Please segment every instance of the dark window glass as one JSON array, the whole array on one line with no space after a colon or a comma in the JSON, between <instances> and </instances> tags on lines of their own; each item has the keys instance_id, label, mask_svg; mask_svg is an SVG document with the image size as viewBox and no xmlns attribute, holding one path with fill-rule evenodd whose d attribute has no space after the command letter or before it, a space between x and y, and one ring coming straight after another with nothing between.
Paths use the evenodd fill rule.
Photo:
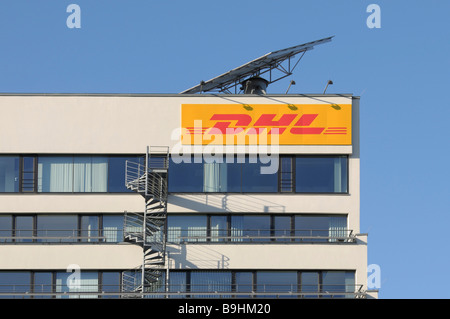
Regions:
<instances>
[{"instance_id":1,"label":"dark window glass","mask_svg":"<svg viewBox=\"0 0 450 319\"><path fill-rule=\"evenodd\" d=\"M231 235L233 241L266 241L270 240L270 215L257 215L253 216L249 215L245 215L243 216L231 216Z\"/></svg>"},{"instance_id":2,"label":"dark window glass","mask_svg":"<svg viewBox=\"0 0 450 319\"><path fill-rule=\"evenodd\" d=\"M242 192L278 192L278 174L261 174L261 167L266 166L268 164L256 163L242 163Z\"/></svg>"},{"instance_id":3,"label":"dark window glass","mask_svg":"<svg viewBox=\"0 0 450 319\"><path fill-rule=\"evenodd\" d=\"M173 215L168 217L167 221L168 231L168 241L177 243L185 241L192 242L202 242L206 241L207 229L207 220L206 215L198 215L194 216L190 215L185 216L183 215Z\"/></svg>"},{"instance_id":4,"label":"dark window glass","mask_svg":"<svg viewBox=\"0 0 450 319\"><path fill-rule=\"evenodd\" d=\"M37 236L39 237L38 241L45 242L76 242L78 237L77 216L75 215L37 215Z\"/></svg>"},{"instance_id":5,"label":"dark window glass","mask_svg":"<svg viewBox=\"0 0 450 319\"><path fill-rule=\"evenodd\" d=\"M186 272L182 272L172 271L169 274L169 291L172 292L178 292L183 293L187 291L187 285ZM171 298L176 298L179 296L171 296Z\"/></svg>"},{"instance_id":6,"label":"dark window glass","mask_svg":"<svg viewBox=\"0 0 450 319\"><path fill-rule=\"evenodd\" d=\"M257 284L256 291L259 292L297 292L297 272L291 271L258 271L256 275L257 280ZM267 297L275 297L276 295L271 296L264 296ZM285 296L279 296L281 298Z\"/></svg>"},{"instance_id":7,"label":"dark window glass","mask_svg":"<svg viewBox=\"0 0 450 319\"><path fill-rule=\"evenodd\" d=\"M307 193L347 193L347 157L343 156L333 157L320 157L313 156L309 157L296 157L296 192Z\"/></svg>"},{"instance_id":8,"label":"dark window glass","mask_svg":"<svg viewBox=\"0 0 450 319\"><path fill-rule=\"evenodd\" d=\"M168 176L169 174L168 182L169 192L203 192L204 186L203 188L204 180L203 163L175 163L171 161Z\"/></svg>"},{"instance_id":9,"label":"dark window glass","mask_svg":"<svg viewBox=\"0 0 450 319\"><path fill-rule=\"evenodd\" d=\"M0 192L19 192L19 157L9 156L0 156Z\"/></svg>"},{"instance_id":10,"label":"dark window glass","mask_svg":"<svg viewBox=\"0 0 450 319\"><path fill-rule=\"evenodd\" d=\"M291 217L289 216L274 216L274 236L276 237L276 241L289 241L291 236Z\"/></svg>"},{"instance_id":11,"label":"dark window glass","mask_svg":"<svg viewBox=\"0 0 450 319\"><path fill-rule=\"evenodd\" d=\"M10 242L12 241L11 236L12 238L12 216L10 215L1 215L0 218L0 243L3 242Z\"/></svg>"},{"instance_id":12,"label":"dark window glass","mask_svg":"<svg viewBox=\"0 0 450 319\"><path fill-rule=\"evenodd\" d=\"M232 281L231 272L227 272L223 271L219 272L209 271L193 271L191 274L191 292L227 292L231 292L231 285ZM228 297L226 296L221 296L212 294L210 295L198 295L199 298L211 298Z\"/></svg>"},{"instance_id":13,"label":"dark window glass","mask_svg":"<svg viewBox=\"0 0 450 319\"><path fill-rule=\"evenodd\" d=\"M323 271L322 274L322 291L330 292L334 293L341 292L355 292L355 287L354 272L342 271ZM345 297L345 295L333 295L333 297Z\"/></svg>"},{"instance_id":14,"label":"dark window glass","mask_svg":"<svg viewBox=\"0 0 450 319\"><path fill-rule=\"evenodd\" d=\"M334 241L338 237L348 237L347 224L347 216L295 216L295 235L304 238L299 240L327 241ZM315 239L310 237L322 237Z\"/></svg>"},{"instance_id":15,"label":"dark window glass","mask_svg":"<svg viewBox=\"0 0 450 319\"><path fill-rule=\"evenodd\" d=\"M103 235L106 239L106 242L122 242L123 240L123 236L124 216L122 215L103 215Z\"/></svg>"},{"instance_id":16,"label":"dark window glass","mask_svg":"<svg viewBox=\"0 0 450 319\"><path fill-rule=\"evenodd\" d=\"M119 157L113 156L109 158L109 165L108 188L108 192L132 192L131 190L127 189L125 185L126 165L126 160L138 163L139 161L138 157L134 156L130 157Z\"/></svg>"},{"instance_id":17,"label":"dark window glass","mask_svg":"<svg viewBox=\"0 0 450 319\"><path fill-rule=\"evenodd\" d=\"M120 291L120 272L103 272L102 275L102 291L105 292L115 293L115 292L119 293ZM103 298L115 298L118 296L110 295L104 295Z\"/></svg>"},{"instance_id":18,"label":"dark window glass","mask_svg":"<svg viewBox=\"0 0 450 319\"><path fill-rule=\"evenodd\" d=\"M252 292L253 290L253 274L250 272L236 272L235 275L235 291L241 293L248 292ZM237 295L237 297L244 298L248 298L251 296L249 295Z\"/></svg>"},{"instance_id":19,"label":"dark window glass","mask_svg":"<svg viewBox=\"0 0 450 319\"><path fill-rule=\"evenodd\" d=\"M31 291L31 273L24 271L20 272L0 271L0 292L8 292L23 293ZM24 298L24 296L2 295L0 298Z\"/></svg>"},{"instance_id":20,"label":"dark window glass","mask_svg":"<svg viewBox=\"0 0 450 319\"><path fill-rule=\"evenodd\" d=\"M317 298L318 295L313 295L309 293L319 292L319 273L317 272L302 272L301 275L301 292L306 293L303 297L313 298Z\"/></svg>"},{"instance_id":21,"label":"dark window glass","mask_svg":"<svg viewBox=\"0 0 450 319\"><path fill-rule=\"evenodd\" d=\"M34 282L33 291L36 293L49 293L49 295L52 291L52 273L50 272L38 272L34 273ZM42 299L43 298L51 298L50 294L49 296L43 295L37 295L32 298Z\"/></svg>"},{"instance_id":22,"label":"dark window glass","mask_svg":"<svg viewBox=\"0 0 450 319\"><path fill-rule=\"evenodd\" d=\"M86 242L98 242L99 240L100 233L99 232L99 217L96 215L85 215L81 216L81 241Z\"/></svg>"},{"instance_id":23,"label":"dark window glass","mask_svg":"<svg viewBox=\"0 0 450 319\"><path fill-rule=\"evenodd\" d=\"M15 241L18 242L32 242L33 230L34 229L33 224L34 218L31 216L16 216L15 221Z\"/></svg>"}]
</instances>

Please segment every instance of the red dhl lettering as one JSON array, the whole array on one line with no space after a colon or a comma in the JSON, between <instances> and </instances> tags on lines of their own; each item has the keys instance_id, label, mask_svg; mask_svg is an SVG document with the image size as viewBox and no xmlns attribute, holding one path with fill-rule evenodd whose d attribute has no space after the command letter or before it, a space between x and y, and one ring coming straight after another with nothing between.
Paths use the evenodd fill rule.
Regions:
<instances>
[{"instance_id":1,"label":"red dhl lettering","mask_svg":"<svg viewBox=\"0 0 450 319\"><path fill-rule=\"evenodd\" d=\"M217 122L211 127L186 127L190 134L238 134L245 131L245 134L261 134L267 130L269 134L282 134L290 127L289 131L291 134L300 135L312 135L327 134L340 135L347 134L347 127L315 127L311 126L319 114L301 114L299 118L297 114L284 114L280 116L278 120L274 120L277 114L261 114L251 126L253 119L249 114L214 114L209 120ZM290 125L294 123L292 127ZM297 118L298 120L294 122Z\"/></svg>"}]
</instances>

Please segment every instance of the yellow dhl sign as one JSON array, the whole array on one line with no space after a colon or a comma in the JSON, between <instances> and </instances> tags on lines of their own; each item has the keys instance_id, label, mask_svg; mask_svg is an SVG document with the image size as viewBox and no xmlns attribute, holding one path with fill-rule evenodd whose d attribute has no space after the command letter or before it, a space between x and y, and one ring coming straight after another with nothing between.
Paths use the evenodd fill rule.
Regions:
<instances>
[{"instance_id":1,"label":"yellow dhl sign","mask_svg":"<svg viewBox=\"0 0 450 319\"><path fill-rule=\"evenodd\" d=\"M239 104L181 104L181 110L182 144L187 145L199 144L204 145L210 144L229 145L256 145L267 144L290 145L351 145L352 113L351 104L259 104L255 105Z\"/></svg>"}]
</instances>

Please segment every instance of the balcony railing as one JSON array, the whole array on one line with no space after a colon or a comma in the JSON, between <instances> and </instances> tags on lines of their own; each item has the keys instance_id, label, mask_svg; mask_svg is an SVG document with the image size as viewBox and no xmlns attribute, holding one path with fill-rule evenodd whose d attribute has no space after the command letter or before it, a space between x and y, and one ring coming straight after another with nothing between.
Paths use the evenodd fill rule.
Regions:
<instances>
[{"instance_id":1,"label":"balcony railing","mask_svg":"<svg viewBox=\"0 0 450 319\"><path fill-rule=\"evenodd\" d=\"M366 298L366 293L361 285L249 285L214 284L204 285L195 284L187 285L161 285L158 291L150 293L130 292L122 292L119 285L109 285L83 284L71 289L66 285L46 285L38 284L36 285L0 285L0 298L114 298L128 298L133 297L140 298L144 297L149 298L255 298Z\"/></svg>"},{"instance_id":2,"label":"balcony railing","mask_svg":"<svg viewBox=\"0 0 450 319\"><path fill-rule=\"evenodd\" d=\"M208 231L204 228L196 228L192 229L169 229L167 233L167 239L168 243L213 243L217 244L222 243L230 243L234 244L245 243L278 243L282 244L291 243L353 243L357 240L352 230L272 230L250 229L238 229L228 230L216 229ZM96 229L87 230L85 229L76 230L72 229L62 230L0 230L0 243L114 243L123 242L123 229L118 229L114 230ZM155 233L151 238L158 236L162 237L162 233ZM143 231L140 229L132 229L137 232Z\"/></svg>"},{"instance_id":3,"label":"balcony railing","mask_svg":"<svg viewBox=\"0 0 450 319\"><path fill-rule=\"evenodd\" d=\"M10 242L19 243L75 243L79 242L86 243L115 243L123 241L123 231L120 229L115 230L93 229L88 230L84 229L75 230L75 229L59 230L0 230L0 243L12 243Z\"/></svg>"},{"instance_id":4,"label":"balcony railing","mask_svg":"<svg viewBox=\"0 0 450 319\"><path fill-rule=\"evenodd\" d=\"M169 228L167 237L169 243L248 243L322 243L352 243L356 242L356 237L351 230L272 230L250 229L219 230L215 229L208 232L204 229L172 230Z\"/></svg>"}]
</instances>

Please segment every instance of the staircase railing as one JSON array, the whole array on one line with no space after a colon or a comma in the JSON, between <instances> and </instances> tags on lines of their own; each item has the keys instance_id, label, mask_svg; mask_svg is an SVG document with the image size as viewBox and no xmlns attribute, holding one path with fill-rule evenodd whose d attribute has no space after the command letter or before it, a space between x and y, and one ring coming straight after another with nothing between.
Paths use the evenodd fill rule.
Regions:
<instances>
[{"instance_id":1,"label":"staircase railing","mask_svg":"<svg viewBox=\"0 0 450 319\"><path fill-rule=\"evenodd\" d=\"M124 217L124 240L130 242L138 244L143 248L143 260L140 268L140 272L135 269L129 271L128 273L124 272L123 281L123 292L155 292L163 286L162 281L163 268L165 259L166 242L165 225L167 210L167 198L168 194L167 183L167 174L169 162L169 152L168 147L147 147L147 151L144 163L130 161L126 161L125 183L127 188L138 193L144 197L145 201L145 208L144 213L137 213L125 212Z\"/></svg>"}]
</instances>

